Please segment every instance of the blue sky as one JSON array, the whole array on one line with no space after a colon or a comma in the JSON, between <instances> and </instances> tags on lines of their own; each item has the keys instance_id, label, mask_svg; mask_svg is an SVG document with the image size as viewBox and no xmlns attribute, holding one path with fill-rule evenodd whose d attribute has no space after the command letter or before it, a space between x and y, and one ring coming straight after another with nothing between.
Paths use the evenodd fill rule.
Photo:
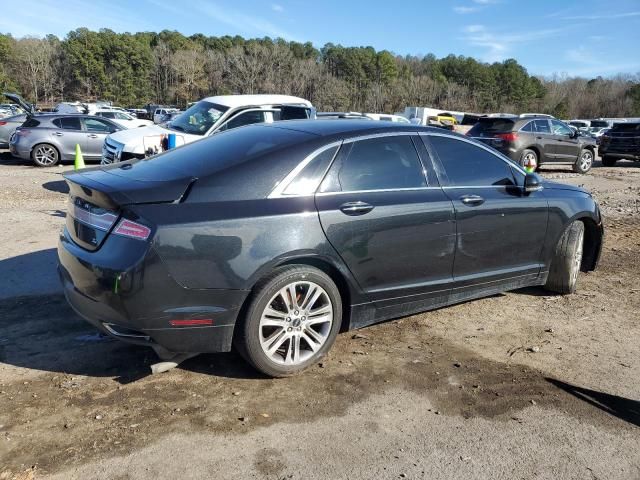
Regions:
<instances>
[{"instance_id":1,"label":"blue sky","mask_svg":"<svg viewBox=\"0 0 640 480\"><path fill-rule=\"evenodd\" d=\"M514 57L533 74L550 75L555 73L591 77L599 75L608 76L621 72L640 74L640 0L568 0L560 1L538 0L395 0L265 0L88 0L46 0L23 2L6 0L0 20L0 31L16 36L54 34L61 37L77 27L110 28L118 32L171 29L187 34L200 33L217 36L238 34L248 37L278 36L289 40L310 41L319 47L329 42L350 46L371 46L401 54L423 55L431 52L440 57L449 54L464 55L491 62Z\"/></svg>"}]
</instances>

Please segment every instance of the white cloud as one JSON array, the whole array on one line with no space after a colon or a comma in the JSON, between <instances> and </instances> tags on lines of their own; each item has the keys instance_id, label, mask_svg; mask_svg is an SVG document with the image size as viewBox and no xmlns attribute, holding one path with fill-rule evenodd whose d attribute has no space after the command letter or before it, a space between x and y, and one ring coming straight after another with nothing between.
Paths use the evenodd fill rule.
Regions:
<instances>
[{"instance_id":1,"label":"white cloud","mask_svg":"<svg viewBox=\"0 0 640 480\"><path fill-rule=\"evenodd\" d=\"M273 4L271 5L271 9L276 12L282 12L284 11L284 7L282 5L273 3L275 4Z\"/></svg>"},{"instance_id":2,"label":"white cloud","mask_svg":"<svg viewBox=\"0 0 640 480\"><path fill-rule=\"evenodd\" d=\"M566 20L598 20L617 19L633 17L640 17L640 11L635 11L633 12L619 13L615 13L611 14L607 13L599 14L585 15L567 16L563 18Z\"/></svg>"},{"instance_id":3,"label":"white cloud","mask_svg":"<svg viewBox=\"0 0 640 480\"><path fill-rule=\"evenodd\" d=\"M529 44L538 40L542 40L561 35L567 33L567 27L555 29L543 29L526 31L508 32L493 32L482 25L468 25L462 29L466 35L465 39L470 45L482 48L486 51L477 54L484 60L488 62L502 61L512 55L512 51L515 46Z\"/></svg>"},{"instance_id":4,"label":"white cloud","mask_svg":"<svg viewBox=\"0 0 640 480\"><path fill-rule=\"evenodd\" d=\"M454 12L460 14L467 14L475 12L480 10L480 7L468 6L456 6L454 7L453 8Z\"/></svg>"},{"instance_id":5,"label":"white cloud","mask_svg":"<svg viewBox=\"0 0 640 480\"><path fill-rule=\"evenodd\" d=\"M475 3L483 5L486 5L498 3L501 0L471 0Z\"/></svg>"},{"instance_id":6,"label":"white cloud","mask_svg":"<svg viewBox=\"0 0 640 480\"><path fill-rule=\"evenodd\" d=\"M588 65L595 65L601 63L595 56L593 51L591 49L587 49L584 45L578 46L580 47L570 49L565 52L565 59L569 61L574 63L578 63Z\"/></svg>"},{"instance_id":7,"label":"white cloud","mask_svg":"<svg viewBox=\"0 0 640 480\"><path fill-rule=\"evenodd\" d=\"M207 2L202 2L198 3L191 3L191 5L210 18L216 21L227 25L243 33L253 35L263 35L290 40L295 40L294 36L278 27L270 22L261 18L248 15L226 8L221 8L217 5Z\"/></svg>"}]
</instances>

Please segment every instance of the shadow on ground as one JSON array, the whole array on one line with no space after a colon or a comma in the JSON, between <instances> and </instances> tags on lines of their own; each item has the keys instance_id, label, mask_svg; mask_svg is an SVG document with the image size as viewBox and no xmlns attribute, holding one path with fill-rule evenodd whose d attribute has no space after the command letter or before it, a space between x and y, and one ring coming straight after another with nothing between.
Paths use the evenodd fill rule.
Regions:
<instances>
[{"instance_id":1,"label":"shadow on ground","mask_svg":"<svg viewBox=\"0 0 640 480\"><path fill-rule=\"evenodd\" d=\"M96 377L114 377L117 382L124 384L134 382L150 374L150 365L160 361L151 348L126 344L103 334L77 315L68 305L63 295L17 297L0 301L0 362L24 368L74 375L82 375ZM235 353L202 354L183 363L180 368L218 377L252 379L265 378L251 368Z\"/></svg>"},{"instance_id":2,"label":"shadow on ground","mask_svg":"<svg viewBox=\"0 0 640 480\"><path fill-rule=\"evenodd\" d=\"M640 427L640 401L633 400L618 396L605 393L576 386L570 384L553 378L546 378L547 381L555 386L579 399L616 417L636 426Z\"/></svg>"},{"instance_id":3,"label":"shadow on ground","mask_svg":"<svg viewBox=\"0 0 640 480\"><path fill-rule=\"evenodd\" d=\"M65 195L69 193L69 186L65 180L58 180L54 181L45 182L42 186L47 190L59 193L65 194Z\"/></svg>"}]
</instances>

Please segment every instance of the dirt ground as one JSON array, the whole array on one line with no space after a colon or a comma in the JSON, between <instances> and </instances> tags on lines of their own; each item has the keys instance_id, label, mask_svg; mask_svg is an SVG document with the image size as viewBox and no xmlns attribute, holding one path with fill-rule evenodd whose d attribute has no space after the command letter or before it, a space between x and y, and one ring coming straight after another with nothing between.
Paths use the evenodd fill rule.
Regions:
<instances>
[{"instance_id":1,"label":"dirt ground","mask_svg":"<svg viewBox=\"0 0 640 480\"><path fill-rule=\"evenodd\" d=\"M639 479L640 470L640 169L628 161L615 168L604 168L598 163L588 175L578 175L562 168L543 170L542 175L589 188L601 202L607 233L601 264L596 272L581 275L577 294L557 297L537 288L525 289L341 334L327 360L300 376L281 380L261 378L235 354L200 355L167 373L149 376L149 365L157 360L152 351L104 338L72 312L61 295L55 273L57 234L64 220L66 195L61 173L70 166L38 169L5 156L0 157L0 458L0 480L42 478L68 479L199 478L334 479L452 478L467 479Z\"/></svg>"}]
</instances>

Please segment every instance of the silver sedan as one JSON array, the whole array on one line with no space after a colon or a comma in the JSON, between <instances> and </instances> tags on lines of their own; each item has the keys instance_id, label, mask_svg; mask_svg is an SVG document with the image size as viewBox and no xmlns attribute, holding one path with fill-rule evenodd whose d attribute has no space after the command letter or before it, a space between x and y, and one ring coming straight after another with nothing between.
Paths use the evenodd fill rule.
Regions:
<instances>
[{"instance_id":1,"label":"silver sedan","mask_svg":"<svg viewBox=\"0 0 640 480\"><path fill-rule=\"evenodd\" d=\"M26 113L3 118L0 119L0 149L5 149L9 147L9 141L12 135L18 127L22 125L25 121L27 117Z\"/></svg>"},{"instance_id":2,"label":"silver sedan","mask_svg":"<svg viewBox=\"0 0 640 480\"><path fill-rule=\"evenodd\" d=\"M10 150L13 155L26 160L32 160L36 166L49 167L55 165L61 161L73 161L75 154L76 145L80 146L85 161L100 161L104 139L108 135L124 128L110 120L89 115L63 115L49 114L32 116L20 127L15 132L9 143Z\"/></svg>"}]
</instances>

